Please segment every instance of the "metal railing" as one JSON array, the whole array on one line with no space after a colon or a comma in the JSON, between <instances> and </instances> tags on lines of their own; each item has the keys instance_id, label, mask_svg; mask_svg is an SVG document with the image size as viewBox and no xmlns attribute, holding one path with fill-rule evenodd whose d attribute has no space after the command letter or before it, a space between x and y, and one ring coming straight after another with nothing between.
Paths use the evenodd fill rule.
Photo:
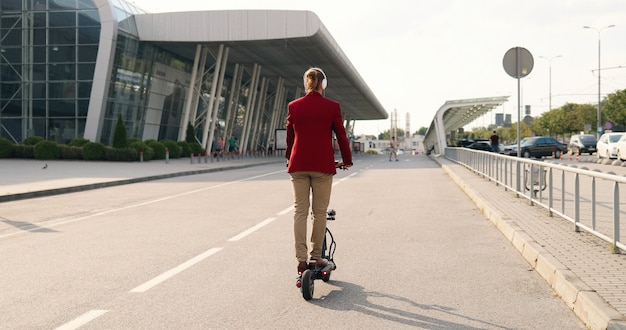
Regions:
<instances>
[{"instance_id":1,"label":"metal railing","mask_svg":"<svg viewBox=\"0 0 626 330\"><path fill-rule=\"evenodd\" d=\"M626 250L626 244L621 238L626 236L626 228L622 228L620 219L626 219L626 199L620 201L620 187L626 187L626 177L589 170L548 163L538 160L515 157L489 152L473 150L465 148L446 148L445 155L447 159L462 165L502 186L529 200L531 205L537 205L546 209L550 216L556 214L573 223L575 231L584 230L610 243L613 253L620 253L620 249Z\"/></svg>"}]
</instances>

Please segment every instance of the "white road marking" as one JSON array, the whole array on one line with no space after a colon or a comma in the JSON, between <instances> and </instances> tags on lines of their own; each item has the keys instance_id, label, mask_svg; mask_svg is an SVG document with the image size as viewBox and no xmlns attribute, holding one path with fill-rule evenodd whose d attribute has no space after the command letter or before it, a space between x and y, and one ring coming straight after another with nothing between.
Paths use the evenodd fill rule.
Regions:
<instances>
[{"instance_id":1,"label":"white road marking","mask_svg":"<svg viewBox=\"0 0 626 330\"><path fill-rule=\"evenodd\" d=\"M283 210L278 213L276 214L280 216L281 216L286 214L292 211L295 208L292 206L289 207Z\"/></svg>"},{"instance_id":2,"label":"white road marking","mask_svg":"<svg viewBox=\"0 0 626 330\"><path fill-rule=\"evenodd\" d=\"M229 239L227 240L231 242L237 241L252 233L257 230L274 221L277 218L269 218L256 225L237 235Z\"/></svg>"},{"instance_id":3,"label":"white road marking","mask_svg":"<svg viewBox=\"0 0 626 330\"><path fill-rule=\"evenodd\" d=\"M150 280L129 291L132 293L142 293L147 291L157 285L172 277L196 264L223 249L224 248L218 247L220 248L212 248L197 256L183 263L178 266L173 268Z\"/></svg>"},{"instance_id":4,"label":"white road marking","mask_svg":"<svg viewBox=\"0 0 626 330\"><path fill-rule=\"evenodd\" d=\"M107 312L107 310L92 310L88 312L61 326L56 328L55 330L72 330L77 329L82 326L101 316Z\"/></svg>"}]
</instances>

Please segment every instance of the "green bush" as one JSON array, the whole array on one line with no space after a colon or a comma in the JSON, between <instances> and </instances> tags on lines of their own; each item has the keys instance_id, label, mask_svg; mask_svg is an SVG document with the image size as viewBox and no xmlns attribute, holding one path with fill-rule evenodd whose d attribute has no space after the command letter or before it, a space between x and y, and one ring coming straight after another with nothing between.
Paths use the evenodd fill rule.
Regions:
<instances>
[{"instance_id":1,"label":"green bush","mask_svg":"<svg viewBox=\"0 0 626 330\"><path fill-rule=\"evenodd\" d=\"M31 159L35 158L34 153L34 145L29 145L19 144L14 146L13 153L15 158L20 158Z\"/></svg>"},{"instance_id":2,"label":"green bush","mask_svg":"<svg viewBox=\"0 0 626 330\"><path fill-rule=\"evenodd\" d=\"M94 142L87 142L83 147L82 155L84 160L103 160L104 158L104 151L105 147L102 143Z\"/></svg>"},{"instance_id":3,"label":"green bush","mask_svg":"<svg viewBox=\"0 0 626 330\"><path fill-rule=\"evenodd\" d=\"M196 156L199 154L203 154L204 152L204 151L200 144L196 142L191 142L193 143L190 143L191 152L193 152Z\"/></svg>"},{"instance_id":4,"label":"green bush","mask_svg":"<svg viewBox=\"0 0 626 330\"><path fill-rule=\"evenodd\" d=\"M43 140L38 143L34 146L34 155L36 159L43 160L52 160L60 158L60 150L56 142L52 141Z\"/></svg>"},{"instance_id":5,"label":"green bush","mask_svg":"<svg viewBox=\"0 0 626 330\"><path fill-rule=\"evenodd\" d=\"M31 137L27 137L23 142L24 145L29 145L34 146L38 143L45 140L43 137L37 136L29 136Z\"/></svg>"},{"instance_id":6,"label":"green bush","mask_svg":"<svg viewBox=\"0 0 626 330\"><path fill-rule=\"evenodd\" d=\"M153 159L154 155L154 150L145 143L139 140L131 143L129 146L137 151L137 159L141 158L140 157L138 153L143 152L143 160L146 161Z\"/></svg>"},{"instance_id":7,"label":"green bush","mask_svg":"<svg viewBox=\"0 0 626 330\"><path fill-rule=\"evenodd\" d=\"M181 147L181 156L184 157L189 157L190 153L191 155L192 150L188 142L184 141L180 141L176 143Z\"/></svg>"},{"instance_id":8,"label":"green bush","mask_svg":"<svg viewBox=\"0 0 626 330\"><path fill-rule=\"evenodd\" d=\"M177 142L169 139L165 139L167 140L162 140L161 142L169 151L169 157L173 159L175 159L180 158L182 153L182 149L178 144Z\"/></svg>"},{"instance_id":9,"label":"green bush","mask_svg":"<svg viewBox=\"0 0 626 330\"><path fill-rule=\"evenodd\" d=\"M82 148L77 146L61 145L59 145L60 153L60 159L71 160L81 160L83 159L82 152ZM87 142L89 142L88 139Z\"/></svg>"},{"instance_id":10,"label":"green bush","mask_svg":"<svg viewBox=\"0 0 626 330\"><path fill-rule=\"evenodd\" d=\"M131 147L121 148L105 147L104 154L104 159L108 161L136 161L138 158L138 154L137 150Z\"/></svg>"},{"instance_id":11,"label":"green bush","mask_svg":"<svg viewBox=\"0 0 626 330\"><path fill-rule=\"evenodd\" d=\"M125 126L121 113L119 113L114 133L113 141L112 146L114 148L124 148L128 147L126 127Z\"/></svg>"},{"instance_id":12,"label":"green bush","mask_svg":"<svg viewBox=\"0 0 626 330\"><path fill-rule=\"evenodd\" d=\"M86 143L90 142L90 140L83 138L73 138L68 144L68 146L75 147L83 147Z\"/></svg>"},{"instance_id":13,"label":"green bush","mask_svg":"<svg viewBox=\"0 0 626 330\"><path fill-rule=\"evenodd\" d=\"M155 140L148 140L144 142L147 143L145 144L154 150L154 154L153 159L165 159L166 147L161 143Z\"/></svg>"},{"instance_id":14,"label":"green bush","mask_svg":"<svg viewBox=\"0 0 626 330\"><path fill-rule=\"evenodd\" d=\"M128 138L127 140L128 146L129 146L134 143L137 142L142 142L142 140L138 138Z\"/></svg>"},{"instance_id":15,"label":"green bush","mask_svg":"<svg viewBox=\"0 0 626 330\"><path fill-rule=\"evenodd\" d=\"M10 140L9 140L5 138L0 138L0 158L9 158L13 156L13 151L14 147Z\"/></svg>"},{"instance_id":16,"label":"green bush","mask_svg":"<svg viewBox=\"0 0 626 330\"><path fill-rule=\"evenodd\" d=\"M370 149L366 151L365 154L376 155L378 155L379 154L377 150L373 149Z\"/></svg>"}]
</instances>

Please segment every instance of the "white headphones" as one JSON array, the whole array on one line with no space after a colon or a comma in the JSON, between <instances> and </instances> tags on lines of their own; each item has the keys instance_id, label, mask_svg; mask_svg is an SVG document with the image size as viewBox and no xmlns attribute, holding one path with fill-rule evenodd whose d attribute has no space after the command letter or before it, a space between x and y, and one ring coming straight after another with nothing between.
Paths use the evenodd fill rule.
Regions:
<instances>
[{"instance_id":1,"label":"white headphones","mask_svg":"<svg viewBox=\"0 0 626 330\"><path fill-rule=\"evenodd\" d=\"M327 86L327 79L325 74L323 70L319 68L315 67L313 67L309 69L311 69L315 70L319 72L323 75L323 79L321 83L322 89L324 89L325 90ZM305 83L306 85L306 77L304 77Z\"/></svg>"}]
</instances>

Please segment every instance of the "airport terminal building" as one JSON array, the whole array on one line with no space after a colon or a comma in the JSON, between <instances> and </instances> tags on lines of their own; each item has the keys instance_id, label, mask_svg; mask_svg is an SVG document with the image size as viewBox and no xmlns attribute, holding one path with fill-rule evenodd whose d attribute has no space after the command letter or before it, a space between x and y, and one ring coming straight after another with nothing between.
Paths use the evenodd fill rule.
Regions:
<instances>
[{"instance_id":1,"label":"airport terminal building","mask_svg":"<svg viewBox=\"0 0 626 330\"><path fill-rule=\"evenodd\" d=\"M242 151L267 148L274 138L276 130L284 128L288 102L303 95L302 74L310 67L322 67L328 78L327 97L340 102L348 131L355 120L371 120L388 118L385 110L316 15L308 11L266 10L206 11L160 13L148 13L123 0L1 0L0 8L0 136L19 143L29 136L39 136L62 143L80 137L110 145L118 116L122 115L129 137L160 140L165 139L184 140L187 126L193 125L199 142L207 149L219 138L238 137Z\"/></svg>"}]
</instances>

